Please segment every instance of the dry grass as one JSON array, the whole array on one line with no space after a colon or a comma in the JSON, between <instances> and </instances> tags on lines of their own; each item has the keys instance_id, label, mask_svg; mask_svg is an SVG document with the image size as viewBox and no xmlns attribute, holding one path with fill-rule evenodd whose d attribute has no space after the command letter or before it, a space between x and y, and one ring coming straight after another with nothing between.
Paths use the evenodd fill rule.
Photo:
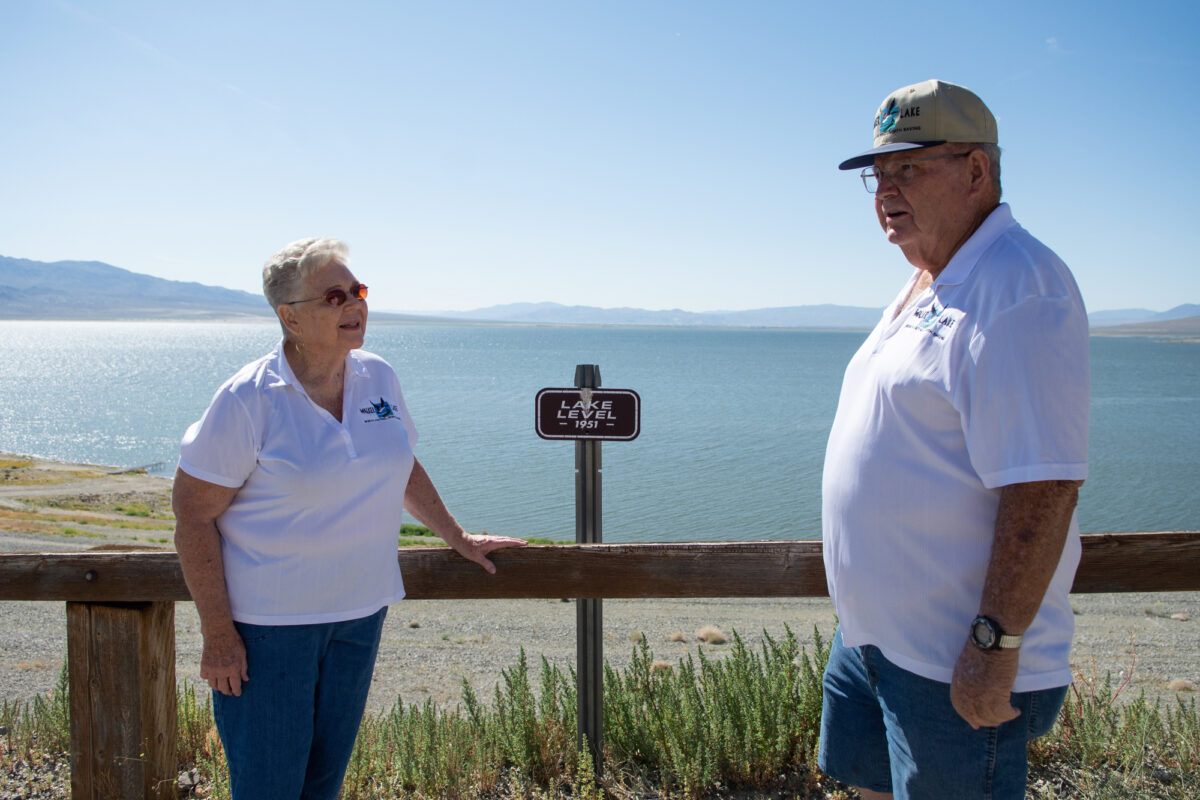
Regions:
<instances>
[{"instance_id":1,"label":"dry grass","mask_svg":"<svg viewBox=\"0 0 1200 800\"><path fill-rule=\"evenodd\" d=\"M22 534L39 534L52 535L60 532L59 526L49 523L40 521L34 516L4 509L0 509L0 531Z\"/></svg>"},{"instance_id":2,"label":"dry grass","mask_svg":"<svg viewBox=\"0 0 1200 800\"><path fill-rule=\"evenodd\" d=\"M101 477L104 473L94 470L80 469L55 466L49 469L37 466L31 460L6 458L0 460L0 483L11 485L50 485L85 478Z\"/></svg>"},{"instance_id":3,"label":"dry grass","mask_svg":"<svg viewBox=\"0 0 1200 800\"><path fill-rule=\"evenodd\" d=\"M25 499L26 504L72 511L81 511L119 517L138 517L169 521L174 520L169 492L164 490L159 492L135 491L108 493L82 494Z\"/></svg>"},{"instance_id":4,"label":"dry grass","mask_svg":"<svg viewBox=\"0 0 1200 800\"><path fill-rule=\"evenodd\" d=\"M33 460L21 457L6 457L0 459L0 470L14 470L25 469L33 465Z\"/></svg>"},{"instance_id":5,"label":"dry grass","mask_svg":"<svg viewBox=\"0 0 1200 800\"><path fill-rule=\"evenodd\" d=\"M97 538L109 535L121 535L124 531L139 532L172 532L175 526L171 523L134 520L96 515L66 514L51 512L28 512L0 509L0 531L9 533L73 537L83 536ZM89 529L102 529L104 533ZM166 539L154 539L161 542Z\"/></svg>"},{"instance_id":6,"label":"dry grass","mask_svg":"<svg viewBox=\"0 0 1200 800\"><path fill-rule=\"evenodd\" d=\"M715 625L710 624L701 627L696 631L695 635L698 640L710 645L716 645L725 644L728 640L725 634Z\"/></svg>"}]
</instances>

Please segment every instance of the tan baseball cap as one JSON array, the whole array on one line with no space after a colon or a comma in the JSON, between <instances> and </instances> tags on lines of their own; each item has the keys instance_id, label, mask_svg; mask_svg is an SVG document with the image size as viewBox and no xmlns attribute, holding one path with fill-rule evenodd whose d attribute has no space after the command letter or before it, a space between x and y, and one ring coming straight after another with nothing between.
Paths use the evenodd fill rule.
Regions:
<instances>
[{"instance_id":1,"label":"tan baseball cap","mask_svg":"<svg viewBox=\"0 0 1200 800\"><path fill-rule=\"evenodd\" d=\"M874 120L874 148L842 162L838 169L848 170L872 165L877 155L906 150L930 147L950 142L998 143L997 125L994 116L980 98L970 90L958 85L938 80L929 80L893 91L881 104Z\"/></svg>"}]
</instances>

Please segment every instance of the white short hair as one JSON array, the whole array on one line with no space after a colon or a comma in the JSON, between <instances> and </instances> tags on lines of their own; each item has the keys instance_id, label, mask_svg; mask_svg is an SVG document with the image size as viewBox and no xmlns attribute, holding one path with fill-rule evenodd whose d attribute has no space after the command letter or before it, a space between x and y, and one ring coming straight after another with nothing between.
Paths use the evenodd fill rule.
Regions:
<instances>
[{"instance_id":1,"label":"white short hair","mask_svg":"<svg viewBox=\"0 0 1200 800\"><path fill-rule=\"evenodd\" d=\"M313 271L335 260L346 263L348 259L348 247L340 240L328 237L314 237L294 241L276 252L264 265L262 275L263 293L273 310L282 304L299 299L297 295L305 277Z\"/></svg>"}]
</instances>

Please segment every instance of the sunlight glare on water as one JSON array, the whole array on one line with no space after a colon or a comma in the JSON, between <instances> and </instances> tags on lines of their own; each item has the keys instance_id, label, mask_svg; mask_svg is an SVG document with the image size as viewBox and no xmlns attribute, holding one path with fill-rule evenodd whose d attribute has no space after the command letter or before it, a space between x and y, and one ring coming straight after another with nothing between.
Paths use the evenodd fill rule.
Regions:
<instances>
[{"instance_id":1,"label":"sunlight glare on water","mask_svg":"<svg viewBox=\"0 0 1200 800\"><path fill-rule=\"evenodd\" d=\"M630 329L403 325L373 323L365 346L388 360L396 370L421 437L418 452L451 509L470 530L568 540L574 538L574 444L541 440L534 431L534 398L539 388L572 386L576 364L599 364L603 387L633 389L642 397L642 434L636 441L603 443L603 535L606 542L818 538L821 464L845 365L866 334L754 330ZM247 323L81 322L0 322L0 451L125 467L163 463L163 475L172 473L184 428L200 416L216 388L239 367L272 349L280 336L277 324L268 321ZM1089 479L1081 493L1080 520L1084 532L1200 528L1200 468L1200 345L1137 339L1092 339L1093 396Z\"/></svg>"}]
</instances>

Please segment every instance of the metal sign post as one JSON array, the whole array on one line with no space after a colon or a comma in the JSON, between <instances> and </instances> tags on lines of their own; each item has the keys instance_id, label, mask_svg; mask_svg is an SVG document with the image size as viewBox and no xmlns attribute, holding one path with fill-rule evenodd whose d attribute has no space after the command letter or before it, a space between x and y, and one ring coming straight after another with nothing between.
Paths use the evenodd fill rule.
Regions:
<instances>
[{"instance_id":1,"label":"metal sign post","mask_svg":"<svg viewBox=\"0 0 1200 800\"><path fill-rule=\"evenodd\" d=\"M576 599L577 641L578 747L589 747L596 775L602 774L603 634L602 599ZM582 544L597 544L602 542L602 528L601 441L590 439L575 441L576 513L576 542ZM591 389L599 388L601 381L598 365L576 365L575 384L585 405L591 402Z\"/></svg>"},{"instance_id":2,"label":"metal sign post","mask_svg":"<svg viewBox=\"0 0 1200 800\"><path fill-rule=\"evenodd\" d=\"M576 542L584 544L602 543L601 441L606 440L630 441L640 434L640 398L633 390L602 390L599 367L595 365L576 365L575 389L546 388L538 392L535 402L536 430L541 439L575 439ZM603 688L602 599L577 598L577 736L580 749L586 744L590 752L596 775L602 774L602 718Z\"/></svg>"}]
</instances>

